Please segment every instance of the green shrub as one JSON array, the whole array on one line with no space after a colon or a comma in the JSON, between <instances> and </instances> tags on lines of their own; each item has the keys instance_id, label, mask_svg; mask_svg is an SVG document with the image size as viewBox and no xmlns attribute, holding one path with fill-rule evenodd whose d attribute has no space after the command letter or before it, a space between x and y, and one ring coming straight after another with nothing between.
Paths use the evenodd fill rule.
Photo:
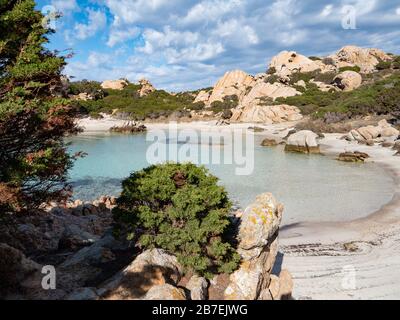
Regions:
<instances>
[{"instance_id":1,"label":"green shrub","mask_svg":"<svg viewBox=\"0 0 400 320\"><path fill-rule=\"evenodd\" d=\"M361 70L362 69L358 66L345 66L347 67L343 67L339 68L339 72L341 73L347 71L351 71L358 72L358 74Z\"/></svg>"},{"instance_id":2,"label":"green shrub","mask_svg":"<svg viewBox=\"0 0 400 320\"><path fill-rule=\"evenodd\" d=\"M269 68L266 72L268 75L272 75L276 73L276 71L277 71L275 67L273 67Z\"/></svg>"},{"instance_id":3,"label":"green shrub","mask_svg":"<svg viewBox=\"0 0 400 320\"><path fill-rule=\"evenodd\" d=\"M211 105L211 110L215 113L223 112L225 110L229 110L237 107L239 103L239 100L237 95L231 95L229 96L225 96L223 99L223 101L214 101Z\"/></svg>"},{"instance_id":4,"label":"green shrub","mask_svg":"<svg viewBox=\"0 0 400 320\"><path fill-rule=\"evenodd\" d=\"M270 75L264 79L264 82L267 83L273 84L279 81L279 76L275 74L271 74L273 75Z\"/></svg>"},{"instance_id":5,"label":"green shrub","mask_svg":"<svg viewBox=\"0 0 400 320\"><path fill-rule=\"evenodd\" d=\"M326 84L332 84L334 79L335 78L337 74L334 72L327 72L323 73L319 73L315 76L314 80L320 82L322 82Z\"/></svg>"},{"instance_id":6,"label":"green shrub","mask_svg":"<svg viewBox=\"0 0 400 320\"><path fill-rule=\"evenodd\" d=\"M233 247L227 240L227 232L230 226L228 215L231 208L231 204L224 188L217 184L218 179L210 174L204 167L199 167L192 164L174 164L170 163L151 167L134 173L122 183L123 189L121 197L117 201L117 207L112 211L116 222L115 235L127 235L128 240L135 240L142 249L161 248L176 256L187 272L194 271L201 275L209 277L218 273L229 273L235 270L240 259Z\"/></svg>"},{"instance_id":7,"label":"green shrub","mask_svg":"<svg viewBox=\"0 0 400 320\"><path fill-rule=\"evenodd\" d=\"M310 56L309 59L313 61L320 61L323 60L319 57L314 56Z\"/></svg>"},{"instance_id":8,"label":"green shrub","mask_svg":"<svg viewBox=\"0 0 400 320\"><path fill-rule=\"evenodd\" d=\"M394 58L392 64L393 69L400 69L400 56L398 56Z\"/></svg>"},{"instance_id":9,"label":"green shrub","mask_svg":"<svg viewBox=\"0 0 400 320\"><path fill-rule=\"evenodd\" d=\"M378 64L377 63L376 68L377 70L381 70L390 69L391 68L392 62L390 61L386 61L380 60Z\"/></svg>"}]
</instances>

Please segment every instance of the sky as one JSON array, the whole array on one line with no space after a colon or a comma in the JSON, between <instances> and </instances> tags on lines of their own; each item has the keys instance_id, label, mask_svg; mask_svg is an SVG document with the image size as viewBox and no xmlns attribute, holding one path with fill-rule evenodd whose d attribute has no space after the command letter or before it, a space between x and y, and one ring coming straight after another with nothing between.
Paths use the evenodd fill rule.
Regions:
<instances>
[{"instance_id":1,"label":"sky","mask_svg":"<svg viewBox=\"0 0 400 320\"><path fill-rule=\"evenodd\" d=\"M146 77L158 88L175 92L210 87L227 71L240 69L252 74L265 72L272 57L284 50L296 51L307 56L326 55L337 51L345 45L356 45L364 47L376 47L392 53L400 53L400 0L395 0L242 0L36 0L37 9L47 14L56 10L63 16L53 23L56 33L50 36L49 48L64 53L73 52L64 73L77 79L98 80L126 78L133 82Z\"/></svg>"}]
</instances>

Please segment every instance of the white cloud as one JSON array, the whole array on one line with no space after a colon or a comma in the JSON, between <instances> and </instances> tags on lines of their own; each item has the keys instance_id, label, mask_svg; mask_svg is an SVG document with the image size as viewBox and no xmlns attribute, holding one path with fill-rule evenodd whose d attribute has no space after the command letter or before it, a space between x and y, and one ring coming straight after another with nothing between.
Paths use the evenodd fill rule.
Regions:
<instances>
[{"instance_id":1,"label":"white cloud","mask_svg":"<svg viewBox=\"0 0 400 320\"><path fill-rule=\"evenodd\" d=\"M123 29L112 29L110 32L109 38L107 42L107 45L111 47L115 46L117 44L136 37L140 34L141 30L137 27L129 27L131 28Z\"/></svg>"},{"instance_id":2,"label":"white cloud","mask_svg":"<svg viewBox=\"0 0 400 320\"><path fill-rule=\"evenodd\" d=\"M400 7L396 9L396 14L399 15L400 15Z\"/></svg>"},{"instance_id":3,"label":"white cloud","mask_svg":"<svg viewBox=\"0 0 400 320\"><path fill-rule=\"evenodd\" d=\"M70 12L78 9L78 6L76 0L52 0L51 3L51 5L55 7L57 11L58 11L65 15L66 14L67 14Z\"/></svg>"},{"instance_id":4,"label":"white cloud","mask_svg":"<svg viewBox=\"0 0 400 320\"><path fill-rule=\"evenodd\" d=\"M253 45L259 43L259 38L255 30L251 26L242 24L245 22L234 19L230 19L230 20L223 22L218 23L217 28L211 33L217 38L227 38L227 41L231 41L233 43L237 45L242 46L246 44Z\"/></svg>"},{"instance_id":5,"label":"white cloud","mask_svg":"<svg viewBox=\"0 0 400 320\"><path fill-rule=\"evenodd\" d=\"M224 46L220 43L203 43L192 47L187 47L180 50L173 49L171 48L166 50L166 56L168 63L173 64L191 62L198 61L203 61L214 58L223 52L224 52Z\"/></svg>"},{"instance_id":6,"label":"white cloud","mask_svg":"<svg viewBox=\"0 0 400 320\"><path fill-rule=\"evenodd\" d=\"M244 0L209 0L207 1L203 1L197 4L190 9L187 14L182 20L182 23L187 24L195 23L200 22L217 20L227 13L237 13L244 4Z\"/></svg>"},{"instance_id":7,"label":"white cloud","mask_svg":"<svg viewBox=\"0 0 400 320\"><path fill-rule=\"evenodd\" d=\"M107 21L107 20L106 16L104 12L99 10L98 11L91 9L87 9L88 15L88 22L87 24L77 23L75 24L74 29L75 33L75 37L80 40L84 40L90 37L95 35L98 31L106 27Z\"/></svg>"},{"instance_id":8,"label":"white cloud","mask_svg":"<svg viewBox=\"0 0 400 320\"><path fill-rule=\"evenodd\" d=\"M105 3L111 12L114 16L114 26L120 26L126 24L133 24L145 20L148 16L150 14L157 12L165 6L170 5L175 1L171 0L105 0Z\"/></svg>"}]
</instances>

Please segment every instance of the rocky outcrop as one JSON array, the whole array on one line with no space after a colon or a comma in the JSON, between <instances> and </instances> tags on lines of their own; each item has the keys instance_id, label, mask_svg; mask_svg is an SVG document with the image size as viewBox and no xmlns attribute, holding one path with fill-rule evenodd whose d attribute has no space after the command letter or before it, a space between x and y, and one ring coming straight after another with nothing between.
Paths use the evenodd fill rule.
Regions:
<instances>
[{"instance_id":1,"label":"rocky outcrop","mask_svg":"<svg viewBox=\"0 0 400 320\"><path fill-rule=\"evenodd\" d=\"M368 154L356 151L354 152L346 152L342 153L339 155L337 160L339 161L348 162L364 162L367 158L368 160L369 156Z\"/></svg>"},{"instance_id":2,"label":"rocky outcrop","mask_svg":"<svg viewBox=\"0 0 400 320\"><path fill-rule=\"evenodd\" d=\"M230 121L237 122L262 123L267 124L280 123L288 121L294 121L301 120L302 116L299 109L296 106L282 105L265 106L259 105L252 105L242 108L234 109L233 115Z\"/></svg>"},{"instance_id":3,"label":"rocky outcrop","mask_svg":"<svg viewBox=\"0 0 400 320\"><path fill-rule=\"evenodd\" d=\"M381 120L377 126L369 126L363 127L356 129L351 130L349 134L347 135L346 139L350 141L354 141L355 140L362 143L365 143L369 141L378 142L382 142L386 140L396 140L399 136L400 132L385 120Z\"/></svg>"},{"instance_id":4,"label":"rocky outcrop","mask_svg":"<svg viewBox=\"0 0 400 320\"><path fill-rule=\"evenodd\" d=\"M184 290L173 286L169 284L165 284L161 285L158 285L151 287L149 291L147 293L143 298L143 300L159 300L164 301L183 300L187 300Z\"/></svg>"},{"instance_id":5,"label":"rocky outcrop","mask_svg":"<svg viewBox=\"0 0 400 320\"><path fill-rule=\"evenodd\" d=\"M255 78L240 70L237 70L228 72L216 83L208 100L206 104L209 106L216 101L223 101L223 97L230 96L237 95L240 101L246 93L247 88L252 87Z\"/></svg>"},{"instance_id":6,"label":"rocky outcrop","mask_svg":"<svg viewBox=\"0 0 400 320\"><path fill-rule=\"evenodd\" d=\"M106 282L102 287L100 291L105 299L116 300L128 300L141 299L155 286L161 286L166 284L175 285L179 282L182 276L183 272L182 268L177 261L176 257L171 255L160 249L148 250L141 254L128 266L122 271ZM151 297L156 293L152 290ZM147 295L146 298L151 299Z\"/></svg>"},{"instance_id":7,"label":"rocky outcrop","mask_svg":"<svg viewBox=\"0 0 400 320\"><path fill-rule=\"evenodd\" d=\"M19 250L12 247L4 243L0 243L0 284L1 282L0 291L0 299L11 299L16 298L17 293L24 293L28 298L35 294L35 292L41 288L41 270L42 266L28 258Z\"/></svg>"},{"instance_id":8,"label":"rocky outcrop","mask_svg":"<svg viewBox=\"0 0 400 320\"><path fill-rule=\"evenodd\" d=\"M211 91L201 90L196 97L193 103L197 103L201 102L205 103L205 104L209 102L210 98L212 92Z\"/></svg>"},{"instance_id":9,"label":"rocky outcrop","mask_svg":"<svg viewBox=\"0 0 400 320\"><path fill-rule=\"evenodd\" d=\"M125 80L105 80L105 81L101 83L101 87L104 89L123 90L128 84L129 83Z\"/></svg>"},{"instance_id":10,"label":"rocky outcrop","mask_svg":"<svg viewBox=\"0 0 400 320\"><path fill-rule=\"evenodd\" d=\"M151 84L149 80L145 79L141 79L139 82L139 84L141 87L139 91L139 96L142 97L146 96L155 91L156 91L155 87Z\"/></svg>"},{"instance_id":11,"label":"rocky outcrop","mask_svg":"<svg viewBox=\"0 0 400 320\"><path fill-rule=\"evenodd\" d=\"M335 86L344 91L351 91L361 86L362 82L362 78L360 74L356 72L352 71L344 71L335 77L333 82Z\"/></svg>"},{"instance_id":12,"label":"rocky outcrop","mask_svg":"<svg viewBox=\"0 0 400 320\"><path fill-rule=\"evenodd\" d=\"M269 139L267 138L262 141L261 146L266 147L270 147L277 146L278 144L278 142L274 139Z\"/></svg>"},{"instance_id":13,"label":"rocky outcrop","mask_svg":"<svg viewBox=\"0 0 400 320\"><path fill-rule=\"evenodd\" d=\"M139 133L145 132L147 131L147 127L142 124L134 122L135 121L127 121L127 122L120 126L115 126L111 128L110 127L110 132L119 133L128 133L126 134Z\"/></svg>"},{"instance_id":14,"label":"rocky outcrop","mask_svg":"<svg viewBox=\"0 0 400 320\"><path fill-rule=\"evenodd\" d=\"M288 136L287 143L285 147L285 151L290 152L294 152L310 154L319 154L320 150L318 140L318 135L311 131L307 130L303 130Z\"/></svg>"},{"instance_id":15,"label":"rocky outcrop","mask_svg":"<svg viewBox=\"0 0 400 320\"><path fill-rule=\"evenodd\" d=\"M296 72L301 72L303 73L307 72L311 72L320 69L320 66L314 61L304 56L293 51L283 51L277 55L278 56L273 57L269 65L270 70L272 69L276 75L280 77L281 80L285 82L292 74Z\"/></svg>"},{"instance_id":16,"label":"rocky outcrop","mask_svg":"<svg viewBox=\"0 0 400 320\"><path fill-rule=\"evenodd\" d=\"M258 300L256 299L278 298L278 294L273 295L269 294L272 285L271 278L272 271L278 251L278 236L279 226L282 218L283 206L277 202L271 194L267 193L257 197L255 203L249 206L242 215L238 238L239 240L238 251L242 258L242 262L238 270L231 274L229 283L224 293L225 299L230 300ZM283 288L288 288L290 284L287 278L281 278L287 282L281 284Z\"/></svg>"},{"instance_id":17,"label":"rocky outcrop","mask_svg":"<svg viewBox=\"0 0 400 320\"><path fill-rule=\"evenodd\" d=\"M328 57L333 60L334 64L339 68L346 67L351 67L356 66L360 67L362 73L370 73L374 71L377 64L381 61L387 61L391 60L391 57L381 50L372 48L362 48L355 46L345 46L335 54Z\"/></svg>"},{"instance_id":18,"label":"rocky outcrop","mask_svg":"<svg viewBox=\"0 0 400 320\"><path fill-rule=\"evenodd\" d=\"M266 97L275 100L278 98L285 98L301 94L301 93L292 87L283 84L278 82L272 84L270 83L266 83L263 81L258 81L252 88L243 98L239 103L243 106L247 106L253 104L255 100L259 100Z\"/></svg>"},{"instance_id":19,"label":"rocky outcrop","mask_svg":"<svg viewBox=\"0 0 400 320\"><path fill-rule=\"evenodd\" d=\"M198 275L193 275L185 287L190 291L190 296L191 300L205 300L207 299L208 291L207 293L208 286L208 282L205 278L197 276Z\"/></svg>"}]
</instances>

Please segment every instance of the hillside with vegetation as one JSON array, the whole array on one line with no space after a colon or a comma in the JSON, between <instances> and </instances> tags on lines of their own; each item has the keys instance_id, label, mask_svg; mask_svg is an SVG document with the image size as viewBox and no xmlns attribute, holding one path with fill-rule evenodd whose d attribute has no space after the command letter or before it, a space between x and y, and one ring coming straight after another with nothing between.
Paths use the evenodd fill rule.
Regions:
<instances>
[{"instance_id":1,"label":"hillside with vegetation","mask_svg":"<svg viewBox=\"0 0 400 320\"><path fill-rule=\"evenodd\" d=\"M198 91L172 94L164 90L156 90L144 96L140 96L139 92L141 88L141 84L128 83L128 85L121 90L111 89L103 89L100 82L83 80L85 81L71 82L68 86L68 94L73 95L78 95L85 92L91 98L86 100L77 100L74 102L80 109L82 114L88 114L93 117L99 117L100 113L113 113L125 118L130 118L138 120L144 120L145 118L156 119L162 116L168 116L175 112L180 112L182 115L187 114L188 110L202 109L203 105L193 103L196 95Z\"/></svg>"}]
</instances>

